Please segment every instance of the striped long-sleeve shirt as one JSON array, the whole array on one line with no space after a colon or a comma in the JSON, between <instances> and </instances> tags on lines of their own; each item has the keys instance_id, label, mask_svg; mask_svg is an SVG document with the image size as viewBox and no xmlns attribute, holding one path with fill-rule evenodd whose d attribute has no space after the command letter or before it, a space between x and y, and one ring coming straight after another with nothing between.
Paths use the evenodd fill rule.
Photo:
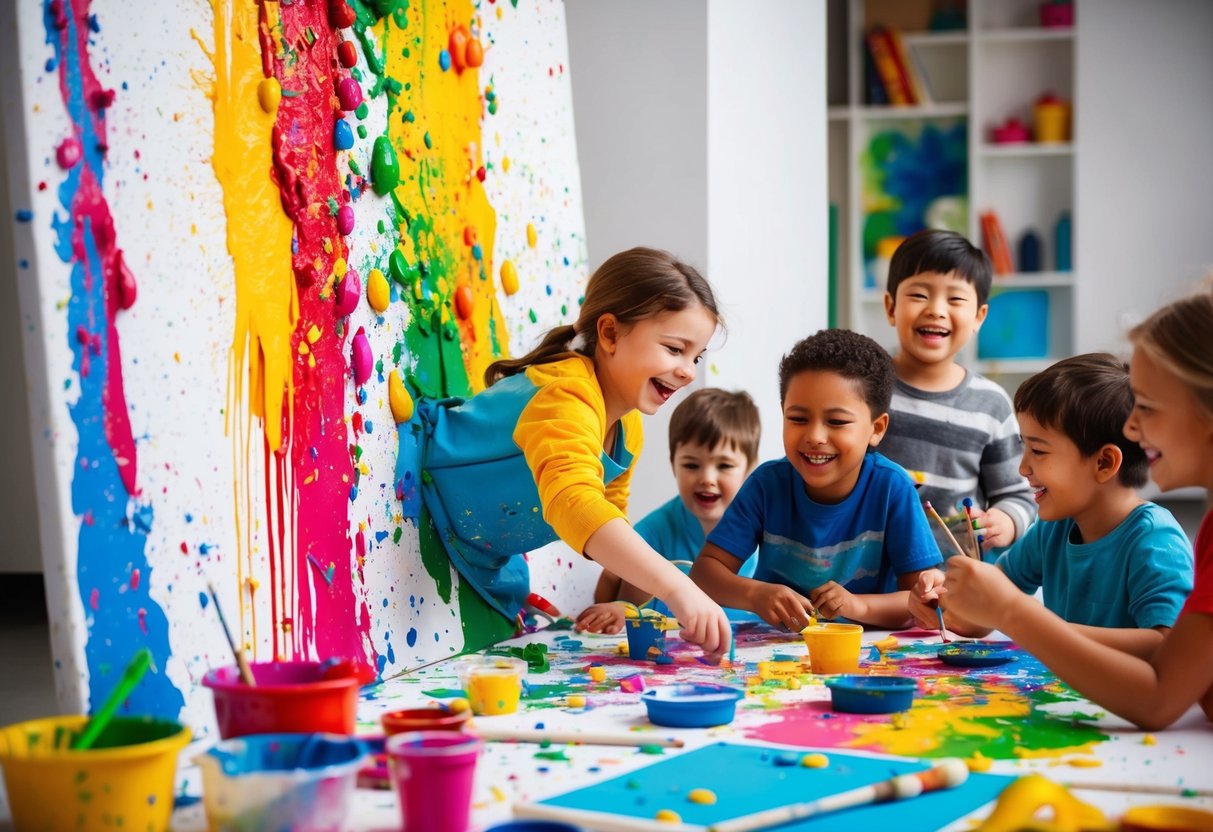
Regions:
<instances>
[{"instance_id":1,"label":"striped long-sleeve shirt","mask_svg":"<svg viewBox=\"0 0 1213 832\"><path fill-rule=\"evenodd\" d=\"M1036 507L1028 481L1018 473L1023 448L1010 399L1001 386L979 375L967 371L963 382L950 391L925 392L896 379L890 412L890 426L878 450L908 470L921 474L920 499L930 502L943 517L955 516L964 498L969 497L979 509L999 508L1013 520L1017 540L1036 517ZM939 529L933 529L945 556L953 551Z\"/></svg>"}]
</instances>

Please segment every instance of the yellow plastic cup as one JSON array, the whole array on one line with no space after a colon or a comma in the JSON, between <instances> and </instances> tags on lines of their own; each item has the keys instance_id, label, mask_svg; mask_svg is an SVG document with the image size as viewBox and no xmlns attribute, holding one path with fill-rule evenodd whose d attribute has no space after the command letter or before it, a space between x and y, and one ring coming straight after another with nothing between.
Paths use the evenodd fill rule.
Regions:
<instances>
[{"instance_id":1,"label":"yellow plastic cup","mask_svg":"<svg viewBox=\"0 0 1213 832\"><path fill-rule=\"evenodd\" d=\"M863 629L860 625L847 623L820 623L804 628L801 633L809 652L811 670L815 674L834 674L855 672L858 668Z\"/></svg>"},{"instance_id":2,"label":"yellow plastic cup","mask_svg":"<svg viewBox=\"0 0 1213 832\"><path fill-rule=\"evenodd\" d=\"M1055 98L1044 98L1034 106L1035 140L1041 143L1060 143L1069 141L1071 132L1070 128L1071 112L1069 103Z\"/></svg>"},{"instance_id":3,"label":"yellow plastic cup","mask_svg":"<svg viewBox=\"0 0 1213 832\"><path fill-rule=\"evenodd\" d=\"M527 670L527 663L519 658L504 656L473 656L461 661L457 668L458 676L468 699L473 715L496 715L513 713L517 711L521 695L522 680Z\"/></svg>"},{"instance_id":4,"label":"yellow plastic cup","mask_svg":"<svg viewBox=\"0 0 1213 832\"><path fill-rule=\"evenodd\" d=\"M0 729L0 760L15 828L46 831L115 828L144 831L168 829L173 807L174 778L180 751L190 742L191 730L177 722L137 717L114 717L89 750L72 750L67 747L72 737L82 731L89 718L77 715L46 718L19 723Z\"/></svg>"}]
</instances>

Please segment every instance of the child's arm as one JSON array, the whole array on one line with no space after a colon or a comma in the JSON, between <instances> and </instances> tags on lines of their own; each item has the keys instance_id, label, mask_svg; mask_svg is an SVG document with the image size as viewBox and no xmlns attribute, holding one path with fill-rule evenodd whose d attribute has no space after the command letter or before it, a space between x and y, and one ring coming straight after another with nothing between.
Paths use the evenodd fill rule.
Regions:
<instances>
[{"instance_id":1,"label":"child's arm","mask_svg":"<svg viewBox=\"0 0 1213 832\"><path fill-rule=\"evenodd\" d=\"M701 645L708 658L717 658L730 646L731 628L721 607L711 599L679 568L652 549L635 531L625 518L615 518L600 526L587 540L584 549L585 554L639 589L664 601L682 627L681 635L686 640Z\"/></svg>"},{"instance_id":2,"label":"child's arm","mask_svg":"<svg viewBox=\"0 0 1213 832\"><path fill-rule=\"evenodd\" d=\"M1150 660L1171 629L1167 627L1145 628L1134 627L1126 628L1101 627L1070 623L1070 627L1094 641L1145 660Z\"/></svg>"},{"instance_id":3,"label":"child's arm","mask_svg":"<svg viewBox=\"0 0 1213 832\"><path fill-rule=\"evenodd\" d=\"M967 618L1002 631L1023 648L1046 664L1058 677L1093 702L1147 730L1159 730L1170 725L1192 705L1200 702L1207 715L1213 716L1213 614L1194 611L1180 616L1174 628L1166 635L1150 661L1097 642L1018 590L996 567L968 559L955 559L949 566L946 582L951 607Z\"/></svg>"},{"instance_id":4,"label":"child's arm","mask_svg":"<svg viewBox=\"0 0 1213 832\"><path fill-rule=\"evenodd\" d=\"M927 569L920 573L909 593L909 611L915 622L922 628L934 630L939 628L938 606L947 606L940 603L940 599L946 594L943 589L945 573L938 569ZM945 627L954 634L970 638L980 638L989 634L990 629L977 626L964 620L953 612L945 609Z\"/></svg>"},{"instance_id":5,"label":"child's arm","mask_svg":"<svg viewBox=\"0 0 1213 832\"><path fill-rule=\"evenodd\" d=\"M621 579L604 568L597 581L593 595L595 604L604 604L620 599L623 583Z\"/></svg>"},{"instance_id":6,"label":"child's arm","mask_svg":"<svg viewBox=\"0 0 1213 832\"><path fill-rule=\"evenodd\" d=\"M740 577L737 573L743 562L715 544L707 543L696 559L690 576L711 597L722 605L753 612L770 625L796 632L808 625L810 617L814 615L814 607L809 600L788 586Z\"/></svg>"},{"instance_id":7,"label":"child's arm","mask_svg":"<svg viewBox=\"0 0 1213 832\"><path fill-rule=\"evenodd\" d=\"M887 629L898 629L911 623L908 608L911 592L923 570L898 575L898 591L886 593L854 594L833 580L809 592L809 598L821 616L830 619L841 617L867 625Z\"/></svg>"}]
</instances>

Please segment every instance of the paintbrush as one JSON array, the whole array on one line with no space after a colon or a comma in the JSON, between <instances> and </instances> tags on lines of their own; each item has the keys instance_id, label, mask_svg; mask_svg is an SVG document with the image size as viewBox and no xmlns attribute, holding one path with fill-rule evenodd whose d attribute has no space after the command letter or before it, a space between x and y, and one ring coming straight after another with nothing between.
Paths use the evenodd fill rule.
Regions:
<instances>
[{"instance_id":1,"label":"paintbrush","mask_svg":"<svg viewBox=\"0 0 1213 832\"><path fill-rule=\"evenodd\" d=\"M928 770L897 776L884 781L809 801L761 811L711 825L708 832L753 832L849 808L912 798L930 792L959 786L967 780L969 770L961 759L944 759Z\"/></svg>"},{"instance_id":2,"label":"paintbrush","mask_svg":"<svg viewBox=\"0 0 1213 832\"><path fill-rule=\"evenodd\" d=\"M942 642L945 644L949 642L944 621L944 614L942 608L940 607L938 599L933 599L928 605L935 610L937 614L941 638Z\"/></svg>"},{"instance_id":3,"label":"paintbrush","mask_svg":"<svg viewBox=\"0 0 1213 832\"><path fill-rule=\"evenodd\" d=\"M952 533L948 526L933 507L930 501L926 501L923 505L925 510L930 517L935 520L942 529L957 553L962 557L967 556L967 553Z\"/></svg>"},{"instance_id":4,"label":"paintbrush","mask_svg":"<svg viewBox=\"0 0 1213 832\"><path fill-rule=\"evenodd\" d=\"M229 628L218 600L216 591L212 584L208 582L207 586L218 618L235 659L242 681L249 687L255 687L255 681L250 667L244 655L243 650L238 647Z\"/></svg>"},{"instance_id":5,"label":"paintbrush","mask_svg":"<svg viewBox=\"0 0 1213 832\"><path fill-rule=\"evenodd\" d=\"M685 744L682 739L669 736L657 736L641 732L622 732L618 733L558 731L545 729L523 729L486 727L478 724L470 730L483 740L494 742L545 743L639 747L652 746L674 748L682 748Z\"/></svg>"},{"instance_id":6,"label":"paintbrush","mask_svg":"<svg viewBox=\"0 0 1213 832\"><path fill-rule=\"evenodd\" d=\"M977 540L974 528L974 522L972 512L973 502L971 498L967 497L963 501L963 506L967 532L970 544L973 548L973 557L977 559L981 559L980 546Z\"/></svg>"},{"instance_id":7,"label":"paintbrush","mask_svg":"<svg viewBox=\"0 0 1213 832\"><path fill-rule=\"evenodd\" d=\"M90 748L110 722L117 710L128 697L146 672L152 662L152 653L146 648L141 648L128 664L114 689L98 711L87 723L81 734L69 743L72 750L86 750Z\"/></svg>"}]
</instances>

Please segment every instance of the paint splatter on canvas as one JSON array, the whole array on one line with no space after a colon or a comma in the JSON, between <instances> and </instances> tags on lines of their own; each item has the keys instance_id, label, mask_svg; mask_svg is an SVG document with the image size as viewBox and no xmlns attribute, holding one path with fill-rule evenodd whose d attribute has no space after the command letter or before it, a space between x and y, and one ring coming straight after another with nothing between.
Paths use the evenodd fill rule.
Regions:
<instances>
[{"instance_id":1,"label":"paint splatter on canvas","mask_svg":"<svg viewBox=\"0 0 1213 832\"><path fill-rule=\"evenodd\" d=\"M341 0L314 4L221 0L184 8L148 1L48 0L20 6L6 44L19 59L23 82L5 125L30 177L15 219L27 338L44 415L35 430L51 599L65 610L54 636L62 704L71 709L95 706L138 646L152 649L157 668L128 704L129 710L212 722L196 680L229 657L204 586L211 580L237 637L257 660L356 655L386 675L509 635L513 628L462 587L420 513L414 484L396 473L398 431L408 437L413 398L474 394L491 359L527 349L545 329L576 314L587 267L562 7L559 2ZM537 581L564 584L569 563L536 563Z\"/></svg>"}]
</instances>

